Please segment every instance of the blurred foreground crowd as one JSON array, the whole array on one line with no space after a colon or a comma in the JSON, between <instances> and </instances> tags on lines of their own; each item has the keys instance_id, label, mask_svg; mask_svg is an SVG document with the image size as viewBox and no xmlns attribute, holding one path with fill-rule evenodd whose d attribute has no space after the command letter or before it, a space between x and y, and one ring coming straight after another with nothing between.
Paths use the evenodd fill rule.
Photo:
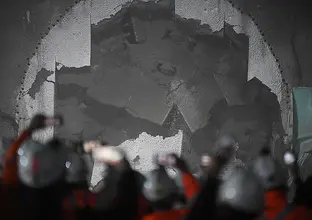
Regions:
<instances>
[{"instance_id":1,"label":"blurred foreground crowd","mask_svg":"<svg viewBox=\"0 0 312 220\"><path fill-rule=\"evenodd\" d=\"M290 220L295 219L302 220L311 219L312 197L310 182L310 178L303 182L298 175L297 161L295 155L289 150L285 151L284 158L285 164L288 168L288 173L283 171L282 165L275 160L266 146L260 151L258 157L246 166L238 166L232 163L237 146L231 136L223 136L216 142L217 150L214 155L201 155L201 171L195 175L191 174L185 161L173 153L158 155L153 158L157 168L144 175L132 169L124 152L118 148L96 140L88 141L77 141L72 148L65 147L63 142L55 138L45 143L40 143L32 139L32 133L50 126L61 126L63 122L62 117L48 117L39 113L33 117L29 125L12 144L4 157L0 196L1 214L0 220L30 219L35 220L49 219L90 220L96 219L163 220L189 219L236 220ZM91 186L89 181L92 173L87 167L87 158L102 166L101 181L95 186ZM290 202L287 197L289 189L288 177L290 176L295 187L295 194ZM168 168L175 170L175 175L169 175ZM226 167L226 175L223 174Z\"/></svg>"}]
</instances>

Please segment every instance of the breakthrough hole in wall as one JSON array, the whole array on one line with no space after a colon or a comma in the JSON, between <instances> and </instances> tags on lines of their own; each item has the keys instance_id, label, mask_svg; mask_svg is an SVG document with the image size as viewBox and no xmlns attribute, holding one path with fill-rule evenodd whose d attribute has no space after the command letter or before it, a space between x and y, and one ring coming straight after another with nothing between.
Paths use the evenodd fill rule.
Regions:
<instances>
[{"instance_id":1,"label":"breakthrough hole in wall","mask_svg":"<svg viewBox=\"0 0 312 220\"><path fill-rule=\"evenodd\" d=\"M253 106L258 98L250 98L251 102L242 95L239 88L243 88L246 82L248 51L248 41L247 36L236 34L231 25L227 25L225 29L218 32L213 33L208 25L200 25L199 21L185 19L171 16L173 11L167 7L166 11L161 13L168 15L165 20L157 18L158 11L149 6L150 10L144 10L140 16L125 7L111 19L107 19L92 27L92 66L83 68L70 68L57 63L55 87L56 91L55 106L56 111L64 112L67 123L63 130L56 131L58 135L62 135L68 138L96 138L109 140L111 144L122 145L129 150L130 158L141 169L151 169L151 160L142 161L142 158L148 158L151 153L166 150L181 151L181 142L183 142L182 155L187 157L190 164L196 168L198 155L205 151L210 151L216 138L225 131L234 135L242 145L238 156L244 160L250 156L252 149L249 140L254 134L262 137L257 125L258 118L245 119L238 115L224 117L212 114L215 105L223 100L226 104L220 112L235 112L227 109L239 106L246 110L246 103ZM255 97L262 96L266 91L265 87L252 93ZM237 135L233 130L238 126L242 127ZM145 4L139 2L141 9L135 9L140 12ZM183 131L183 138L177 131ZM135 160L138 154L141 161ZM106 36L107 32L114 33ZM254 125L249 125L251 120ZM145 135L144 131L150 134Z\"/></svg>"},{"instance_id":2,"label":"breakthrough hole in wall","mask_svg":"<svg viewBox=\"0 0 312 220\"><path fill-rule=\"evenodd\" d=\"M56 83L55 112L63 114L69 123L55 133L60 136L71 139L80 138L88 139L101 138L115 145L122 145L130 150L130 159L144 172L152 166L141 158L148 157L143 155L151 145L152 139L161 136L163 141L159 141L157 145L164 145L166 139L176 137L179 131L183 132L182 144L177 140L170 148L177 151L182 148L181 152L195 172L199 154L211 151L218 135L229 133L234 136L240 144L239 157L246 161L255 150L251 145L260 146L270 138L272 119L264 120L263 114L257 110L260 106L268 113L271 106L267 106L267 88L258 82L259 89L250 91L252 86L248 86L251 82L247 83L248 39L244 34L236 34L231 25L227 25L222 31L213 33L209 25L200 25L200 21L182 18L173 14L171 5L160 5L153 3L134 2L130 7L124 7L115 15L92 26L92 39L91 66L86 68L70 68L57 64ZM150 140L138 138L145 132L150 136ZM158 151L171 149L166 146L158 146ZM143 142L139 146L135 141L139 139ZM252 94L248 98L241 94Z\"/></svg>"}]
</instances>

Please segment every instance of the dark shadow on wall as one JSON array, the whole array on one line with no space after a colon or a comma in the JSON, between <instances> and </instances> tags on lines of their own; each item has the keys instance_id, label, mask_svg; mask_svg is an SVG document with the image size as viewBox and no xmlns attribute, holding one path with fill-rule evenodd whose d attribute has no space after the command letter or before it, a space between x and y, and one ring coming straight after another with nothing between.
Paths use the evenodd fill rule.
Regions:
<instances>
[{"instance_id":1,"label":"dark shadow on wall","mask_svg":"<svg viewBox=\"0 0 312 220\"><path fill-rule=\"evenodd\" d=\"M241 89L241 96L245 104L239 105L229 106L225 98L216 102L212 109L210 110L208 124L203 128L195 132L192 141L193 146L199 146L203 144L205 139L208 139L214 143L218 136L225 134L229 134L233 136L239 144L238 157L244 161L247 161L252 159L258 155L260 149L265 146L270 146L276 157L281 160L284 152L284 147L280 140L285 134L282 124L280 108L276 95L270 91L268 87L263 84L256 78L254 78L245 83L245 84ZM272 140L274 136L278 136L277 140Z\"/></svg>"}]
</instances>

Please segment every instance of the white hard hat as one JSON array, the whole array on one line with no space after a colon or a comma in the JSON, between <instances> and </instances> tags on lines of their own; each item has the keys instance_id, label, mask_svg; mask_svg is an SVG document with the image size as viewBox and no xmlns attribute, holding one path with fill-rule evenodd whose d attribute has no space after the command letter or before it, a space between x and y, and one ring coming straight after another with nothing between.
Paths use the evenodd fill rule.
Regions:
<instances>
[{"instance_id":1,"label":"white hard hat","mask_svg":"<svg viewBox=\"0 0 312 220\"><path fill-rule=\"evenodd\" d=\"M165 169L162 168L158 168L147 173L145 183L144 181L143 188L143 193L146 199L153 202L160 201L167 198L172 195L177 194L179 191L178 187L173 179L169 177Z\"/></svg>"},{"instance_id":2,"label":"white hard hat","mask_svg":"<svg viewBox=\"0 0 312 220\"><path fill-rule=\"evenodd\" d=\"M269 153L264 153L266 154L260 154L254 161L252 165L252 169L253 171L259 179L264 188L267 190L273 189L278 187L285 186L287 183L287 176L282 167L280 163L272 157Z\"/></svg>"},{"instance_id":3,"label":"white hard hat","mask_svg":"<svg viewBox=\"0 0 312 220\"><path fill-rule=\"evenodd\" d=\"M31 140L26 140L21 146L18 151L18 171L19 177L22 183L30 187L37 188L42 188L51 185L59 180L63 176L65 171L66 155L66 151L62 148L54 148L48 144L42 144L38 142Z\"/></svg>"},{"instance_id":4,"label":"white hard hat","mask_svg":"<svg viewBox=\"0 0 312 220\"><path fill-rule=\"evenodd\" d=\"M237 170L225 181L220 185L217 197L217 202L220 204L224 204L229 206L235 210L240 211L246 213L255 214L259 214L263 212L264 206L264 190L257 178L254 174L241 168L236 168Z\"/></svg>"}]
</instances>

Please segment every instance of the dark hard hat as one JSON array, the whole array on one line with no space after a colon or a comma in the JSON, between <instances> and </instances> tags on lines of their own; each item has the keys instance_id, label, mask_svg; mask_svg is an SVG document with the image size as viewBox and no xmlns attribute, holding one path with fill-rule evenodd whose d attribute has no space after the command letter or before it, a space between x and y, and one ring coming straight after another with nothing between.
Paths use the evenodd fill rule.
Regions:
<instances>
[{"instance_id":1,"label":"dark hard hat","mask_svg":"<svg viewBox=\"0 0 312 220\"><path fill-rule=\"evenodd\" d=\"M217 141L216 142L216 147L217 149L234 148L236 144L236 142L234 138L232 136L228 135L224 135L220 137L219 137Z\"/></svg>"},{"instance_id":2,"label":"dark hard hat","mask_svg":"<svg viewBox=\"0 0 312 220\"><path fill-rule=\"evenodd\" d=\"M67 154L64 148L58 148L56 149L48 144L44 144L31 140L29 140L24 142L21 146L18 151L18 172L20 180L26 185L30 187L37 188L42 188L50 185L54 183L60 179L64 174Z\"/></svg>"},{"instance_id":3,"label":"dark hard hat","mask_svg":"<svg viewBox=\"0 0 312 220\"><path fill-rule=\"evenodd\" d=\"M148 200L153 202L160 201L178 193L179 189L176 183L173 179L169 177L165 169L163 168L159 168L149 172L146 176L146 180L143 186L143 193L144 195Z\"/></svg>"},{"instance_id":4,"label":"dark hard hat","mask_svg":"<svg viewBox=\"0 0 312 220\"><path fill-rule=\"evenodd\" d=\"M232 175L220 185L217 198L217 202L220 204L225 204L238 211L242 211L246 213L257 214L262 214L264 207L264 190L262 186L256 176L251 172L241 168L236 168L235 175Z\"/></svg>"}]
</instances>

